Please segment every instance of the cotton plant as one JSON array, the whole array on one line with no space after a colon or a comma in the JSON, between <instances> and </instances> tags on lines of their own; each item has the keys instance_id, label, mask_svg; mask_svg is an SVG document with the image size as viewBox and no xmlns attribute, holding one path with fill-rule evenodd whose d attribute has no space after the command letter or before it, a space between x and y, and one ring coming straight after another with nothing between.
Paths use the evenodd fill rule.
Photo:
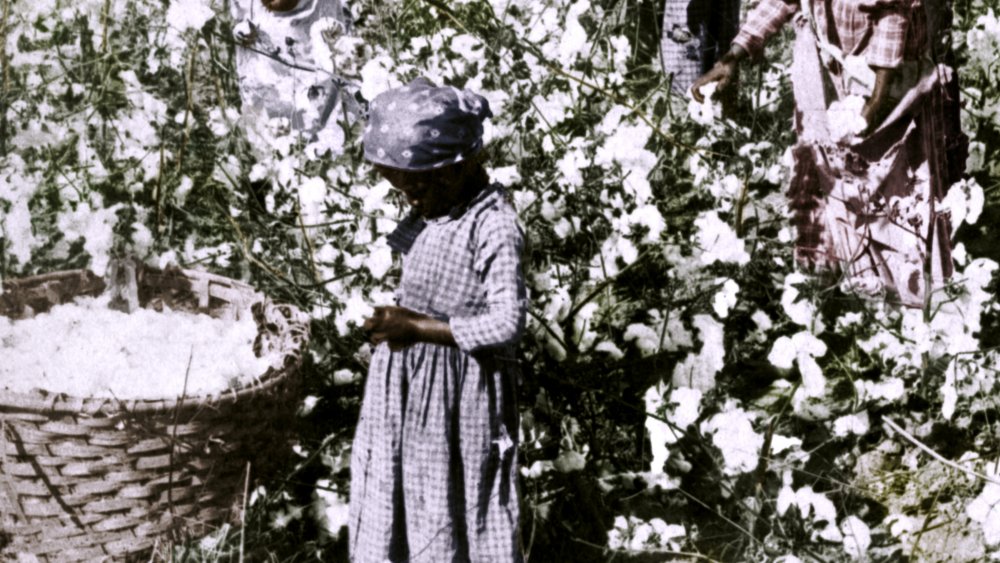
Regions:
<instances>
[{"instance_id":1,"label":"cotton plant","mask_svg":"<svg viewBox=\"0 0 1000 563\"><path fill-rule=\"evenodd\" d=\"M991 471L988 475L994 479L983 485L982 491L966 507L965 512L975 523L982 527L985 542L987 546L993 549L1000 548L1000 482L996 479L1000 473L996 469L999 465L994 461L983 464Z\"/></svg>"},{"instance_id":2,"label":"cotton plant","mask_svg":"<svg viewBox=\"0 0 1000 563\"><path fill-rule=\"evenodd\" d=\"M526 232L528 243L529 334L524 345L529 385L550 371L576 383L607 385L612 396L626 401L617 386L639 382L636 431L647 434L650 457L616 464L588 427L619 406L602 406L595 416L555 414L549 423L528 423L521 447L532 452L520 472L541 495L599 475L602 491L612 488L614 472L638 472L668 495L699 473L682 471L685 448L702 443L723 478L711 485L726 495L763 470L767 505L806 527L803 544L860 558L880 540L875 524L840 508L841 494L806 482L800 473L810 456L797 431L817 425L840 443L864 449L866 437L881 437L880 415L903 417L928 364L941 367L929 377L937 421L967 425L979 398L996 390L997 353L980 351L994 303L989 285L997 266L968 252L931 311L900 311L871 302L838 309L793 262L784 191L791 165L787 54L781 43L769 47L776 57L742 95L757 124L725 116L717 99L698 104L643 82L659 64L635 58L643 46L631 29L617 28L621 5L597 0L417 2L403 15L392 5L360 0L349 3L357 32L325 47L323 63L349 74L365 100L420 75L482 92L495 112L487 133L492 178L506 186ZM331 146L295 136L288 122L241 116L224 40L229 23L219 2L128 0L129 19L104 22L104 2L19 4L6 45L13 83L23 92L8 104L8 154L0 157L0 274L5 277L66 265L102 267L118 232L159 265L197 265L248 279L299 302L314 319L313 361L343 396L354 391L370 352L357 330L374 305L391 305L396 263L385 238L407 210L359 157L362 125L346 122L344 146ZM997 67L989 56L1000 42L996 15L982 7L954 36L963 51L964 127L974 137L967 170L975 176L951 187L944 204L956 235L987 227L995 173L993 133L998 129ZM678 550L697 541L695 527L624 516L609 531L609 548ZM308 511L335 542L343 521L346 492L332 465ZM65 73L47 45L65 35L60 54L73 62L106 61ZM991 493L984 487L970 514L985 530ZM856 99L842 108L845 140L858 131ZM588 400L532 406L527 412L585 408ZM588 366L627 366L604 378L576 371ZM739 400L734 385L762 374L765 380ZM906 548L906 521L882 524ZM143 39L128 56L120 54L127 32ZM727 496L718 505L731 518L744 512ZM305 513L297 508L277 520L288 524ZM632 361L655 366L655 374L631 369ZM903 216L918 202L896 201Z\"/></svg>"},{"instance_id":3,"label":"cotton plant","mask_svg":"<svg viewBox=\"0 0 1000 563\"><path fill-rule=\"evenodd\" d=\"M678 551L688 536L688 532L683 525L675 524L669 524L660 518L653 518L647 521L633 516L616 516L614 523L614 527L608 531L608 547L613 550L621 550L635 552L664 549Z\"/></svg>"}]
</instances>

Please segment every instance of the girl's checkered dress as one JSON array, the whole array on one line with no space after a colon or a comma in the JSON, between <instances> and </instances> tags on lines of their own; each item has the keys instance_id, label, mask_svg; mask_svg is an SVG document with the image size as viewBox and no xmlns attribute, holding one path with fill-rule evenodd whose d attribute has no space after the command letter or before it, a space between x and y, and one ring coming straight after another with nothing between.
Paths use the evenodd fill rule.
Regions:
<instances>
[{"instance_id":1,"label":"girl's checkered dress","mask_svg":"<svg viewBox=\"0 0 1000 563\"><path fill-rule=\"evenodd\" d=\"M397 297L399 305L449 322L458 348L419 342L400 351L393 351L381 343L373 355L351 461L350 550L352 561L359 563L394 561L432 562L475 561L519 561L516 459L517 413L513 388L518 369L512 352L523 331L527 304L520 259L524 241L514 212L498 186L485 188L466 207L432 220L408 219L390 237L391 244L404 254L401 285Z\"/></svg>"}]
</instances>

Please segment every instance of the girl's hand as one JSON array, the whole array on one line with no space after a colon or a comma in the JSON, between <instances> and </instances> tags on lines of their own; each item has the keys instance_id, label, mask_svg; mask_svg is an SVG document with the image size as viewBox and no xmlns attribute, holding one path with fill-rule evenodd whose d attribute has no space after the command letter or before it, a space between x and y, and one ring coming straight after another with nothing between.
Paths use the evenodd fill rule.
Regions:
<instances>
[{"instance_id":1,"label":"girl's hand","mask_svg":"<svg viewBox=\"0 0 1000 563\"><path fill-rule=\"evenodd\" d=\"M418 319L427 317L409 309L396 306L375 307L373 315L365 320L362 328L369 333L369 337L372 344L377 345L384 341L388 343L391 349L397 350L409 345L416 341L417 332L416 323Z\"/></svg>"},{"instance_id":2,"label":"girl's hand","mask_svg":"<svg viewBox=\"0 0 1000 563\"><path fill-rule=\"evenodd\" d=\"M375 307L373 315L364 321L362 328L369 333L369 338L372 344L377 345L385 341L393 351L400 350L416 342L425 342L452 346L456 345L449 324L406 308L394 306Z\"/></svg>"}]
</instances>

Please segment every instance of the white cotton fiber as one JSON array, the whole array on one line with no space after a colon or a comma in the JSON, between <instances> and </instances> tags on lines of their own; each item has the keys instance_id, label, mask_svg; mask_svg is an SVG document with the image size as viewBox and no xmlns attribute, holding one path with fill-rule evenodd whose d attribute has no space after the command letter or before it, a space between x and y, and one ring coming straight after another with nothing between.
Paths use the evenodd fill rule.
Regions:
<instances>
[{"instance_id":1,"label":"white cotton fiber","mask_svg":"<svg viewBox=\"0 0 1000 563\"><path fill-rule=\"evenodd\" d=\"M256 358L252 348L258 329L249 314L238 320L215 319L207 315L171 311L157 312L141 308L130 315L107 308L107 298L79 298L73 303L57 306L50 311L28 319L12 321L0 316L0 384L9 391L26 392L38 389L80 397L98 396L125 399L157 399L214 394L249 383L267 371L271 358Z\"/></svg>"}]
</instances>

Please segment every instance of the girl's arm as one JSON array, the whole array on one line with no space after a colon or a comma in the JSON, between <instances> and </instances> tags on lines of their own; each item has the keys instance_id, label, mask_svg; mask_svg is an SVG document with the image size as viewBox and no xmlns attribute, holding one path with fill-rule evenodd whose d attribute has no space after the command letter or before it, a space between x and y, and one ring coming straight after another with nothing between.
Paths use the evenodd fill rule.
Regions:
<instances>
[{"instance_id":1,"label":"girl's arm","mask_svg":"<svg viewBox=\"0 0 1000 563\"><path fill-rule=\"evenodd\" d=\"M478 226L475 240L476 248L474 262L474 269L486 293L486 309L480 314L464 317L452 317L449 322L452 334L459 348L468 351L512 344L520 340L524 330L527 311L526 291L521 261L523 249L523 235L517 223L516 215L513 209L503 207L490 210Z\"/></svg>"},{"instance_id":2,"label":"girl's arm","mask_svg":"<svg viewBox=\"0 0 1000 563\"><path fill-rule=\"evenodd\" d=\"M393 306L375 308L372 316L364 321L363 329L369 332L371 342L376 345L384 341L389 343L390 348L395 350L417 342L425 342L451 346L457 346L449 324L445 322L403 307Z\"/></svg>"},{"instance_id":3,"label":"girl's arm","mask_svg":"<svg viewBox=\"0 0 1000 563\"><path fill-rule=\"evenodd\" d=\"M500 212L488 215L479 228L474 268L486 292L487 308L481 314L465 317L453 317L447 322L401 307L376 307L373 316L365 321L363 328L369 332L372 344L387 342L394 351L419 341L457 347L469 351L515 343L520 339L524 329L526 313L526 293L521 262L523 238L513 213Z\"/></svg>"}]
</instances>

